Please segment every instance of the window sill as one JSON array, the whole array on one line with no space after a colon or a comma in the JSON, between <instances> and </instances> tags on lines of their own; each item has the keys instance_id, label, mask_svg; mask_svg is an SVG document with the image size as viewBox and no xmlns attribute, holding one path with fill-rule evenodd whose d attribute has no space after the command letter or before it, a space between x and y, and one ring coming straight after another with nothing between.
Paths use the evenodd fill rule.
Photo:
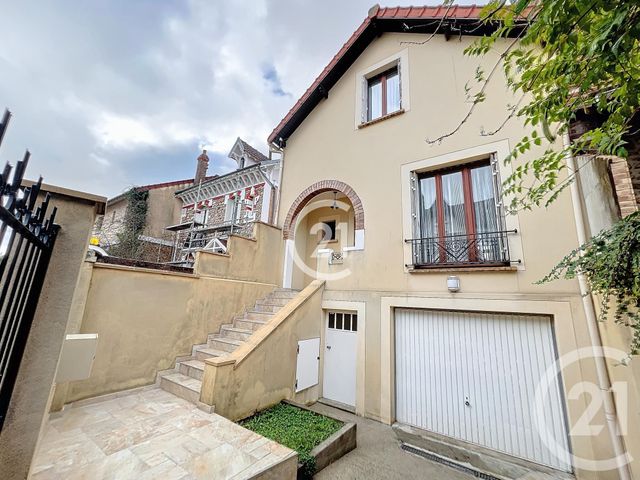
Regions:
<instances>
[{"instance_id":1,"label":"window sill","mask_svg":"<svg viewBox=\"0 0 640 480\"><path fill-rule=\"evenodd\" d=\"M335 244L340 242L339 241L338 239L335 239L331 240L322 240L318 242L319 247L321 245Z\"/></svg>"},{"instance_id":2,"label":"window sill","mask_svg":"<svg viewBox=\"0 0 640 480\"><path fill-rule=\"evenodd\" d=\"M484 266L480 265L478 266L465 266L457 267L453 266L445 267L434 267L412 268L408 268L408 273L445 273L468 272L515 272L518 270L516 266Z\"/></svg>"},{"instance_id":3,"label":"window sill","mask_svg":"<svg viewBox=\"0 0 640 480\"><path fill-rule=\"evenodd\" d=\"M390 118L395 117L406 112L403 108L392 113L376 118L376 119L365 122L358 125L358 129L366 128L367 127L378 123Z\"/></svg>"}]
</instances>

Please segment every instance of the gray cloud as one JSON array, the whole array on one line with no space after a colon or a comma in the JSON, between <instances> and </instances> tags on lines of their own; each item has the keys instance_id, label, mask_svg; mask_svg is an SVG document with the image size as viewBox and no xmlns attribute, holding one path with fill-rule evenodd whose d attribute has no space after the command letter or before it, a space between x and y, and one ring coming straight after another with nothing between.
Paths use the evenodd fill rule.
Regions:
<instances>
[{"instance_id":1,"label":"gray cloud","mask_svg":"<svg viewBox=\"0 0 640 480\"><path fill-rule=\"evenodd\" d=\"M98 0L93 2L0 0L0 31L4 32L0 53L0 108L6 104L16 115L0 152L0 162L18 160L27 146L34 152L28 176L42 174L47 182L111 196L132 185L191 177L195 168L195 158L204 145L213 156L212 171L221 173L234 167L225 157L238 135L265 152L267 135L367 14L372 1L250 0L219 1L193 0L154 1Z\"/></svg>"}]
</instances>

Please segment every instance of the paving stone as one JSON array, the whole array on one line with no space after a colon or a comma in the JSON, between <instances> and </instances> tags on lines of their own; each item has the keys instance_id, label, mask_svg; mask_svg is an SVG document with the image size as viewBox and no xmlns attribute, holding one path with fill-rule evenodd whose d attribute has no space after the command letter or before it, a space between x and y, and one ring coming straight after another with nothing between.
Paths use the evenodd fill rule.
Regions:
<instances>
[{"instance_id":1,"label":"paving stone","mask_svg":"<svg viewBox=\"0 0 640 480\"><path fill-rule=\"evenodd\" d=\"M32 471L34 480L104 479L130 480L163 479L188 480L204 478L229 479L257 464L260 469L278 466L283 460L282 454L290 456L293 452L218 415L202 412L195 405L158 388L120 397L118 403L111 397L104 401L66 409L58 419L48 422L39 450L35 456ZM269 453L263 456L259 448L265 448ZM63 427L64 431L58 431L54 424ZM107 417L97 412L108 412ZM100 408L109 403L109 409Z\"/></svg>"}]
</instances>

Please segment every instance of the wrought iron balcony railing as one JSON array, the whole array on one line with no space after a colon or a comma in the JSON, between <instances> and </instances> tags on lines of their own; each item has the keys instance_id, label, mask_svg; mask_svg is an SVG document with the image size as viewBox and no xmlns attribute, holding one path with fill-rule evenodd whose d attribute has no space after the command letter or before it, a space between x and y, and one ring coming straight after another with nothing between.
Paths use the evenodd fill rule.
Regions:
<instances>
[{"instance_id":1,"label":"wrought iron balcony railing","mask_svg":"<svg viewBox=\"0 0 640 480\"><path fill-rule=\"evenodd\" d=\"M412 268L427 268L473 266L479 265L490 266L510 265L510 261L507 234L516 232L516 230L453 235L438 237L419 238L406 240L411 245L412 251Z\"/></svg>"}]
</instances>

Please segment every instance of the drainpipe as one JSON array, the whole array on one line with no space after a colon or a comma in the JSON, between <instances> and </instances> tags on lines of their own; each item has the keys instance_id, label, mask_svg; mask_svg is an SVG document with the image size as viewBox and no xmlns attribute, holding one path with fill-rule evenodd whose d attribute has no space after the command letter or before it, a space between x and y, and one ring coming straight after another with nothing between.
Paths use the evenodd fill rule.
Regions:
<instances>
[{"instance_id":1,"label":"drainpipe","mask_svg":"<svg viewBox=\"0 0 640 480\"><path fill-rule=\"evenodd\" d=\"M627 454L622 440L618 434L620 430L609 375L603 353L603 346L593 299L589 290L586 279L582 273L577 276L588 328L589 335L594 355L598 386L602 394L605 416L607 422L609 434L616 458L622 458ZM570 186L578 242L581 246L586 243L588 239L586 233L584 213L582 205L580 188L575 159L570 151L566 157L566 162L569 176L576 177ZM619 461L617 467L620 480L632 480L628 464L624 464ZM565 133L563 137L563 145L566 149L571 144L569 134Z\"/></svg>"},{"instance_id":2,"label":"drainpipe","mask_svg":"<svg viewBox=\"0 0 640 480\"><path fill-rule=\"evenodd\" d=\"M258 165L258 169L261 175L265 181L269 184L271 188L275 188L275 186L262 169L262 165Z\"/></svg>"},{"instance_id":3,"label":"drainpipe","mask_svg":"<svg viewBox=\"0 0 640 480\"><path fill-rule=\"evenodd\" d=\"M277 199L274 212L273 224L276 225L278 224L278 219L280 207L282 186L284 167L285 154L284 149L279 147L273 143L270 145L270 149L272 152L276 152L280 154L280 166L279 179L277 189Z\"/></svg>"}]
</instances>

